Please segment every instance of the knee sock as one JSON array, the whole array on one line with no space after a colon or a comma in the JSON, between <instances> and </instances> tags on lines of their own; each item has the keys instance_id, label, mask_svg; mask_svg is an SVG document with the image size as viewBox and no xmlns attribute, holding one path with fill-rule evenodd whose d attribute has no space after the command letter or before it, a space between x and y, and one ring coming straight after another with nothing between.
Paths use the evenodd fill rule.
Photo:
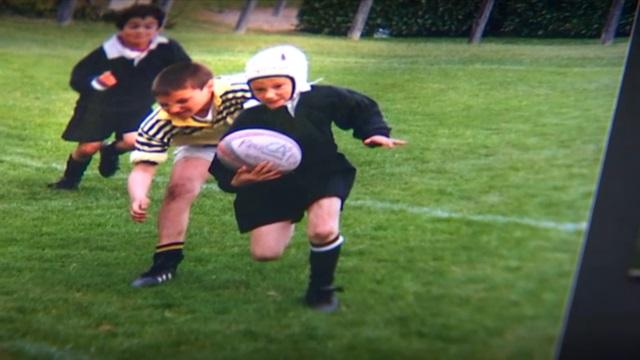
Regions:
<instances>
[{"instance_id":1,"label":"knee sock","mask_svg":"<svg viewBox=\"0 0 640 360\"><path fill-rule=\"evenodd\" d=\"M148 271L151 272L165 270L169 270L176 271L178 264L184 259L183 253L184 241L178 241L170 243L159 245L156 248L153 258L153 263L152 268Z\"/></svg>"},{"instance_id":2,"label":"knee sock","mask_svg":"<svg viewBox=\"0 0 640 360\"><path fill-rule=\"evenodd\" d=\"M83 175L91 161L91 157L86 160L77 160L72 157L72 155L69 155L63 177L69 181L79 183Z\"/></svg>"},{"instance_id":3,"label":"knee sock","mask_svg":"<svg viewBox=\"0 0 640 360\"><path fill-rule=\"evenodd\" d=\"M128 149L126 150L118 149L115 144L119 141L115 140L103 147L103 152L111 156L117 157L118 156L129 151Z\"/></svg>"},{"instance_id":4,"label":"knee sock","mask_svg":"<svg viewBox=\"0 0 640 360\"><path fill-rule=\"evenodd\" d=\"M309 288L324 288L332 285L334 279L334 275L339 257L341 248L345 238L339 234L331 242L321 245L311 245L309 258L310 268Z\"/></svg>"},{"instance_id":5,"label":"knee sock","mask_svg":"<svg viewBox=\"0 0 640 360\"><path fill-rule=\"evenodd\" d=\"M120 141L118 140L114 140L108 145L111 149L116 155L121 155L130 151L132 150L130 149L120 149L116 147L116 144Z\"/></svg>"}]
</instances>

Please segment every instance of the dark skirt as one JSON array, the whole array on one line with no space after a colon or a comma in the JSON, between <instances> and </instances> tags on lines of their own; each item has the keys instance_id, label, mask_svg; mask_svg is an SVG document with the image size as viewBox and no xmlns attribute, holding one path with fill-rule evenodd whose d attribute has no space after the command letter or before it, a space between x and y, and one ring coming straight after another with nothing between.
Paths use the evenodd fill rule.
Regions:
<instances>
[{"instance_id":1,"label":"dark skirt","mask_svg":"<svg viewBox=\"0 0 640 360\"><path fill-rule=\"evenodd\" d=\"M127 110L115 110L113 109L105 110L103 106L95 101L76 105L73 115L62 135L63 140L77 142L93 142L105 140L115 133L117 139L121 139L123 134L132 132L136 132L139 126L146 117L151 112L151 108L146 108Z\"/></svg>"},{"instance_id":2,"label":"dark skirt","mask_svg":"<svg viewBox=\"0 0 640 360\"><path fill-rule=\"evenodd\" d=\"M258 185L251 185L237 194L234 204L236 218L238 226L240 232L245 233L258 227L277 222L284 221L299 222L303 217L306 210L313 202L325 197L339 197L344 204L354 184L356 172L355 167L344 171L318 176L303 182L300 178L288 177Z\"/></svg>"}]
</instances>

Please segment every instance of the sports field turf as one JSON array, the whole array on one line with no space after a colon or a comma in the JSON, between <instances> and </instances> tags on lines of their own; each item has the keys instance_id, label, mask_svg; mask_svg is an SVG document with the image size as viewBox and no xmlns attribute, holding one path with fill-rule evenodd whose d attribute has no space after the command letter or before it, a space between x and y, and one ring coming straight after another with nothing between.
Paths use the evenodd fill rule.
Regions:
<instances>
[{"instance_id":1,"label":"sports field turf","mask_svg":"<svg viewBox=\"0 0 640 360\"><path fill-rule=\"evenodd\" d=\"M359 42L324 36L249 33L241 36L200 23L180 22L167 33L181 42L193 57L221 73L241 72L245 60L257 50L270 44L292 43L305 49L311 60L311 78L365 92L379 102L396 137L410 141L407 147L389 151L365 148L347 132L335 131L341 148L359 169L359 178L343 214L342 229L347 239L337 274L338 284L344 286L341 311L328 315L309 311L298 303L307 281L307 249L303 222L285 256L278 263L256 263L249 258L247 238L237 233L231 209L232 197L208 183L193 209L185 260L176 279L160 288L131 289L129 282L148 266L155 241L155 220L136 225L128 219L126 184L129 163L112 180L99 177L95 159L78 192L53 192L44 186L59 177L71 145L58 138L70 116L77 95L67 86L71 66L113 32L112 25L81 22L62 28L49 21L0 17L0 172L3 184L0 199L0 359L551 359L588 216L626 50L626 38L606 47L594 40L487 39L479 46L469 46L464 39L364 39ZM153 188L153 215L157 213L170 165L163 165Z\"/></svg>"}]
</instances>

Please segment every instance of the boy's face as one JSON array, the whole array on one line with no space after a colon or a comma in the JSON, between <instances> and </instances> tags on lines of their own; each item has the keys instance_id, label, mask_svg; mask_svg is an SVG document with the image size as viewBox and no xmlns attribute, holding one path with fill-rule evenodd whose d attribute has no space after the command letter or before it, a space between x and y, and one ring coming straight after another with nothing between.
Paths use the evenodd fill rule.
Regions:
<instances>
[{"instance_id":1,"label":"boy's face","mask_svg":"<svg viewBox=\"0 0 640 360\"><path fill-rule=\"evenodd\" d=\"M157 95L156 99L159 105L170 115L183 119L187 119L195 115L202 116L206 116L211 106L213 91L213 80L210 80L203 88L197 89L189 87L174 91L167 95Z\"/></svg>"},{"instance_id":2,"label":"boy's face","mask_svg":"<svg viewBox=\"0 0 640 360\"><path fill-rule=\"evenodd\" d=\"M293 90L293 84L290 78L282 76L283 77L271 77L255 79L250 82L250 86L254 95L258 100L269 108L274 109L283 106L291 99Z\"/></svg>"},{"instance_id":3,"label":"boy's face","mask_svg":"<svg viewBox=\"0 0 640 360\"><path fill-rule=\"evenodd\" d=\"M159 25L156 18L149 16L144 18L136 17L129 19L122 29L119 32L119 36L122 42L128 47L138 49L145 49L149 46L151 39L159 32Z\"/></svg>"}]
</instances>

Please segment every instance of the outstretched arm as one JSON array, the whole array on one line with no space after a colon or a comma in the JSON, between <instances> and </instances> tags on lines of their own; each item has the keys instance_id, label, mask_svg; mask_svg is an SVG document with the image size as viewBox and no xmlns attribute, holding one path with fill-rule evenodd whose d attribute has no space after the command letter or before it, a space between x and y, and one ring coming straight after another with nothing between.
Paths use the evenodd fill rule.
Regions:
<instances>
[{"instance_id":1,"label":"outstretched arm","mask_svg":"<svg viewBox=\"0 0 640 360\"><path fill-rule=\"evenodd\" d=\"M382 135L374 135L367 138L362 142L366 145L372 147L379 147L392 148L403 145L408 143L404 140L396 139L387 137Z\"/></svg>"},{"instance_id":2,"label":"outstretched arm","mask_svg":"<svg viewBox=\"0 0 640 360\"><path fill-rule=\"evenodd\" d=\"M128 190L130 198L130 208L129 210L132 220L136 222L144 222L147 216L147 212L150 202L148 194L156 169L157 165L149 162L137 162L134 166L128 178Z\"/></svg>"}]
</instances>

